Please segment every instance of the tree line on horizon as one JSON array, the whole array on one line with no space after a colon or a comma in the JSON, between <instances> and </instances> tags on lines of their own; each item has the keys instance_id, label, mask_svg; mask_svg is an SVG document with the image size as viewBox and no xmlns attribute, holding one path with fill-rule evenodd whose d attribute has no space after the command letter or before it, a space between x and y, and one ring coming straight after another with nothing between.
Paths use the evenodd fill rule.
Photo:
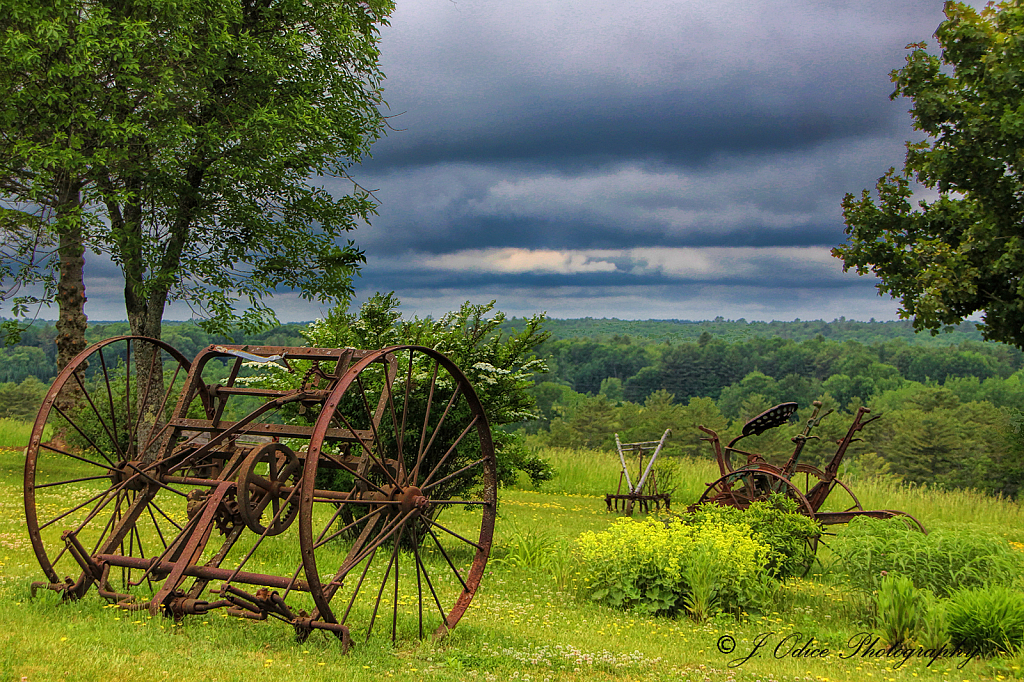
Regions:
<instances>
[{"instance_id":1,"label":"tree line on horizon","mask_svg":"<svg viewBox=\"0 0 1024 682\"><path fill-rule=\"evenodd\" d=\"M569 319L545 318L545 329L550 335L551 355L558 351L554 343L560 341L598 344L633 345L633 351L652 344L697 341L705 334L711 334L715 339L733 342L762 337L803 341L821 336L827 340L869 343L902 339L908 344L941 347L972 341L981 342L981 335L972 322L965 322L935 336L915 334L911 321L858 321L841 318L831 321L751 322L718 318L706 321L660 320L641 321L587 318ZM53 321L38 320L22 331L18 342L8 346L0 346L0 382L19 382L31 375L44 382L51 381L58 373L56 340L59 331ZM302 332L308 323L286 323L258 332L235 328L230 334L210 332L195 322L163 322L161 338L190 358L211 343L231 343L287 346L305 344ZM85 342L90 344L115 336L133 333L127 321L92 321L85 330ZM506 334L523 327L527 321L522 318L509 317L499 328ZM561 379L573 386L578 379L566 376ZM613 371L607 377L626 378ZM595 388L584 388L583 392L594 392Z\"/></svg>"},{"instance_id":2,"label":"tree line on horizon","mask_svg":"<svg viewBox=\"0 0 1024 682\"><path fill-rule=\"evenodd\" d=\"M547 321L554 332L533 351L546 362L548 372L535 375L529 391L536 401L536 419L506 427L521 430L546 446L614 449L615 432L626 442L658 439L667 427L674 431L666 454L711 457L696 426L703 425L733 436L747 419L775 404L795 400L805 412L817 398L836 411L822 426L822 442L805 450L807 461L819 463L830 454L824 444L841 436L858 406L865 405L883 416L849 452L847 473L893 475L910 482L953 487L971 487L1016 498L1024 481L1024 439L1021 435L1024 399L1024 352L1011 345L971 340L968 333L944 334L946 343L928 342L929 337L900 338L900 325L880 325L893 332L889 338L868 343L815 336L804 340L762 335L729 342L704 330L693 342L661 341L615 333L600 339L557 335L565 321ZM19 345L0 350L0 415L30 419L55 372L52 325L36 325L27 331ZM163 338L189 358L211 343L231 342L267 345L304 345L303 325L283 325L267 332L227 338L210 334L193 324L166 324ZM794 425L760 437L767 452L781 452L787 449ZM129 332L126 322L89 326L90 342ZM799 331L804 322L776 323L774 327Z\"/></svg>"},{"instance_id":3,"label":"tree line on horizon","mask_svg":"<svg viewBox=\"0 0 1024 682\"><path fill-rule=\"evenodd\" d=\"M546 446L613 450L616 432L624 443L658 439L666 428L674 432L665 453L705 458L712 454L697 427L703 425L718 431L726 440L738 434L744 422L777 403L797 401L802 419L744 443L748 447L784 458L816 399L834 412L819 429L821 439L804 451L804 460L819 465L827 461L861 405L884 417L859 434L863 439L849 450L843 475L879 475L896 477L909 483L956 488L972 488L1017 499L1024 484L1024 413L1024 354L1015 346L967 341L947 346L908 343L900 338L867 344L856 341L832 341L820 336L800 342L776 337L757 337L732 344L704 333L694 342L651 344L620 337L604 342L582 339L549 340L537 348L549 365L549 374L538 376L533 389L539 418L522 427Z\"/></svg>"}]
</instances>

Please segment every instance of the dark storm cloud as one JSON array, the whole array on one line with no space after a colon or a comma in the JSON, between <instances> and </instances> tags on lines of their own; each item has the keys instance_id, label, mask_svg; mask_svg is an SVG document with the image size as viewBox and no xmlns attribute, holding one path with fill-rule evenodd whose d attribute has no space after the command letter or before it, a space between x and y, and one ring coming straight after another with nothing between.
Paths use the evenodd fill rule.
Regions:
<instances>
[{"instance_id":1,"label":"dark storm cloud","mask_svg":"<svg viewBox=\"0 0 1024 682\"><path fill-rule=\"evenodd\" d=\"M929 37L941 19L941 4L907 0L857 2L703 1L658 0L627 6L604 0L583 2L411 0L400 4L382 43L393 131L375 146L374 159L356 171L363 185L379 189L380 215L357 236L370 258L357 290L394 289L412 306L448 308L489 291L569 315L577 307L565 296L610 296L643 318L674 304L673 290L700 290L700 276L714 285L695 299L712 308L715 295L726 309L762 287L800 287L800 278L847 290L870 304L846 306L879 315L871 280L836 276L840 265L817 262L817 270L768 264L725 282L716 264L696 273L624 271L504 272L474 269L475 260L508 248L570 252L592 249L833 246L844 239L839 203L844 193L869 187L888 166L901 164L904 140L912 137L905 102L889 102L889 71L902 65L905 44ZM776 300L783 316L797 309L768 294L762 300ZM421 269L417 264L437 258L442 266Z\"/></svg>"},{"instance_id":2,"label":"dark storm cloud","mask_svg":"<svg viewBox=\"0 0 1024 682\"><path fill-rule=\"evenodd\" d=\"M636 92L591 93L582 99L534 104L508 102L509 112L481 112L491 120L462 128L434 131L427 135L416 135L417 125L394 133L378 145L370 168L394 169L433 163L441 160L458 162L529 161L568 170L588 168L625 159L633 159L692 165L723 153L765 153L810 147L831 140L855 137L899 129L902 113L883 101L865 107L848 94L833 99L810 84L790 94L781 110L765 110L755 98L748 83L719 84L722 92L682 91L653 93L638 99ZM877 87L868 91L875 96L884 94ZM713 101L699 101L713 95ZM406 123L400 118L394 124Z\"/></svg>"},{"instance_id":3,"label":"dark storm cloud","mask_svg":"<svg viewBox=\"0 0 1024 682\"><path fill-rule=\"evenodd\" d=\"M844 193L870 186L886 166L898 161L900 143L877 137L843 143L833 142L808 150L744 156L725 155L694 168L658 163L608 165L578 173L561 172L531 164L438 164L362 178L369 186L379 187L380 213L372 227L360 230L359 241L372 256L385 256L401 250L441 253L464 249L513 246L543 248L620 248L640 246L716 246L833 245L844 239L839 203Z\"/></svg>"},{"instance_id":4,"label":"dark storm cloud","mask_svg":"<svg viewBox=\"0 0 1024 682\"><path fill-rule=\"evenodd\" d=\"M647 2L627 9L613 2L544 3L534 0L444 3L426 0L399 8L383 42L384 67L388 75L387 96L399 130L377 145L373 167L380 168L458 161L532 160L567 169L619 159L658 159L675 163L693 163L724 153L759 153L804 148L826 142L899 129L904 107L888 103L888 71L901 65L904 44L930 36L940 18L941 4L907 0L850 3L796 2Z\"/></svg>"},{"instance_id":5,"label":"dark storm cloud","mask_svg":"<svg viewBox=\"0 0 1024 682\"><path fill-rule=\"evenodd\" d=\"M445 288L474 291L489 287L497 287L513 289L533 288L550 290L559 287L576 287L597 291L609 287L627 287L640 291L647 288L660 287L670 290L685 290L698 284L693 281L686 281L661 273L638 276L623 272L575 274L511 274L391 270L385 275L364 275L362 285L377 290L403 290ZM871 287L871 282L823 277L819 279L814 278L818 273L809 268L805 270L794 270L773 278L771 284L775 288L855 289L862 291ZM764 276L750 275L730 277L715 282L720 287L755 288L764 285Z\"/></svg>"}]
</instances>

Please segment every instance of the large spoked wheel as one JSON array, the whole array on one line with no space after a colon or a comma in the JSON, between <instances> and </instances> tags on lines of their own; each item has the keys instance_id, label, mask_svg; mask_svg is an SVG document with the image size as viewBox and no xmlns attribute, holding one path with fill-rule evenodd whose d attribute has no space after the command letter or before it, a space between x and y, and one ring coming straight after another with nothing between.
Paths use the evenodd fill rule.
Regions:
<instances>
[{"instance_id":1,"label":"large spoked wheel","mask_svg":"<svg viewBox=\"0 0 1024 682\"><path fill-rule=\"evenodd\" d=\"M479 585L491 547L496 507L496 467L490 431L481 404L464 374L442 354L424 347L402 346L382 350L363 359L346 372L325 404L314 429L303 473L299 516L302 562L316 610L315 619L347 626L370 637L376 623L384 622L394 641L401 632L422 636L426 628L441 636L461 619Z\"/></svg>"},{"instance_id":2,"label":"large spoked wheel","mask_svg":"<svg viewBox=\"0 0 1024 682\"><path fill-rule=\"evenodd\" d=\"M797 502L799 512L813 518L814 512L803 493L787 479L774 471L759 469L736 470L720 478L708 486L697 504L712 503L746 509L753 501L766 500L771 494L781 493Z\"/></svg>"},{"instance_id":3,"label":"large spoked wheel","mask_svg":"<svg viewBox=\"0 0 1024 682\"><path fill-rule=\"evenodd\" d=\"M797 464L791 480L806 497L811 498L819 486L828 488L819 511L834 511L838 512L859 511L863 510L861 503L850 487L838 478L833 479L831 483L827 483L824 472L812 465L804 464Z\"/></svg>"},{"instance_id":4,"label":"large spoked wheel","mask_svg":"<svg viewBox=\"0 0 1024 682\"><path fill-rule=\"evenodd\" d=\"M119 337L100 342L79 354L58 376L46 396L37 416L26 455L24 490L26 519L32 546L44 573L52 584L64 583L69 589L64 594L77 597L97 578L119 594L151 578L140 570L116 569L116 574L97 576L85 573L76 557L110 554L147 558L160 555L186 522L186 494L159 483L155 453L167 429L167 421L191 363L166 343L141 337ZM72 576L82 576L74 590Z\"/></svg>"}]
</instances>

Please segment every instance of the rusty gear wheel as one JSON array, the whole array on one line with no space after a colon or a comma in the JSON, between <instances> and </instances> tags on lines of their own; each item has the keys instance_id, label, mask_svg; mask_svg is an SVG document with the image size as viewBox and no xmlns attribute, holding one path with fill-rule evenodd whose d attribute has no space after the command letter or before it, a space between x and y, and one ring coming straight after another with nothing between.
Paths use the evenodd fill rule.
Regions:
<instances>
[{"instance_id":1,"label":"rusty gear wheel","mask_svg":"<svg viewBox=\"0 0 1024 682\"><path fill-rule=\"evenodd\" d=\"M296 518L298 511L298 504L294 495L288 502L288 493L299 484L301 477L301 463L295 453L286 445L279 443L269 443L251 452L240 468L238 479L237 496L239 513L246 526L255 533L268 536L278 535L286 530ZM271 513L265 526L262 520L271 506Z\"/></svg>"}]
</instances>

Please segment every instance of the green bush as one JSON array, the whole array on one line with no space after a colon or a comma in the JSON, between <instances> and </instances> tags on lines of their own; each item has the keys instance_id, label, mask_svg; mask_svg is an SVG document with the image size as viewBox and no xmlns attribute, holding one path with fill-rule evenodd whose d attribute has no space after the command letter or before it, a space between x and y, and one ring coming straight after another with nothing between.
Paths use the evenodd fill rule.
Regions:
<instances>
[{"instance_id":1,"label":"green bush","mask_svg":"<svg viewBox=\"0 0 1024 682\"><path fill-rule=\"evenodd\" d=\"M332 309L326 318L312 323L302 333L310 347L376 349L394 345L420 345L440 351L463 371L472 385L486 413L496 453L499 485L514 485L521 471L535 484L552 479L553 471L541 457L524 446L522 438L500 427L534 418L535 400L530 391L533 373L547 371L544 362L535 357L534 349L549 336L540 329L545 317L539 315L526 320L523 330L503 334L504 313L493 310L494 300L485 305L464 304L458 311L445 314L436 320L430 318L405 320L398 309L401 304L393 293L375 294L354 315L343 306ZM270 364L254 369L255 375L244 380L251 386L283 390L299 387L310 362L291 361L294 372L285 372ZM318 480L318 485L341 490L351 487L346 473ZM457 496L477 483L468 479L448 485L445 495ZM421 356L414 370L429 379L432 364ZM298 419L298 405L283 411L287 418ZM419 409L426 405L426 395L411 403Z\"/></svg>"},{"instance_id":2,"label":"green bush","mask_svg":"<svg viewBox=\"0 0 1024 682\"><path fill-rule=\"evenodd\" d=\"M699 524L715 521L746 525L754 537L769 548L765 568L772 577L783 578L802 575L814 559L816 542L821 533L821 526L811 519L797 512L797 502L781 494L774 494L767 500L754 502L746 511L734 508L711 504L703 505L683 517L686 523Z\"/></svg>"},{"instance_id":3,"label":"green bush","mask_svg":"<svg viewBox=\"0 0 1024 682\"><path fill-rule=\"evenodd\" d=\"M897 518L886 520L858 518L839 533L829 545L836 559L832 568L846 575L854 585L869 591L878 589L882 576L890 573L909 577L915 586L928 589L940 596L948 596L957 590L989 584L1014 585L1024 577L1024 555L1012 550L1005 538L973 529L949 530L937 529L926 535Z\"/></svg>"},{"instance_id":4,"label":"green bush","mask_svg":"<svg viewBox=\"0 0 1024 682\"><path fill-rule=\"evenodd\" d=\"M584 570L583 591L594 601L618 608L632 608L646 614L673 614L685 607L695 618L704 619L720 609L733 612L762 609L772 581L765 569L771 548L752 536L748 525L711 518L699 523L680 517L649 517L642 520L620 518L608 531L583 533L577 540L577 550Z\"/></svg>"},{"instance_id":5,"label":"green bush","mask_svg":"<svg viewBox=\"0 0 1024 682\"><path fill-rule=\"evenodd\" d=\"M946 608L947 627L952 643L964 649L974 649L985 655L990 655L1000 652L1010 652L1024 646L1024 594L1010 588L995 586L985 588L961 590L952 596Z\"/></svg>"},{"instance_id":6,"label":"green bush","mask_svg":"<svg viewBox=\"0 0 1024 682\"><path fill-rule=\"evenodd\" d=\"M927 649L940 649L950 642L946 616L946 606L949 601L937 598L929 591L923 591L925 598L925 611L921 620L916 638L919 645Z\"/></svg>"},{"instance_id":7,"label":"green bush","mask_svg":"<svg viewBox=\"0 0 1024 682\"><path fill-rule=\"evenodd\" d=\"M744 519L751 528L755 536L770 547L768 571L774 576L781 578L802 575L814 560L816 543L821 534L821 525L797 511L798 505L794 499L776 493L767 500L753 503L744 513Z\"/></svg>"},{"instance_id":8,"label":"green bush","mask_svg":"<svg viewBox=\"0 0 1024 682\"><path fill-rule=\"evenodd\" d=\"M513 522L508 535L508 540L504 543L505 549L504 555L495 559L499 563L511 566L520 569L537 571L548 568L556 549L555 539L548 532L531 528L520 530Z\"/></svg>"}]
</instances>

